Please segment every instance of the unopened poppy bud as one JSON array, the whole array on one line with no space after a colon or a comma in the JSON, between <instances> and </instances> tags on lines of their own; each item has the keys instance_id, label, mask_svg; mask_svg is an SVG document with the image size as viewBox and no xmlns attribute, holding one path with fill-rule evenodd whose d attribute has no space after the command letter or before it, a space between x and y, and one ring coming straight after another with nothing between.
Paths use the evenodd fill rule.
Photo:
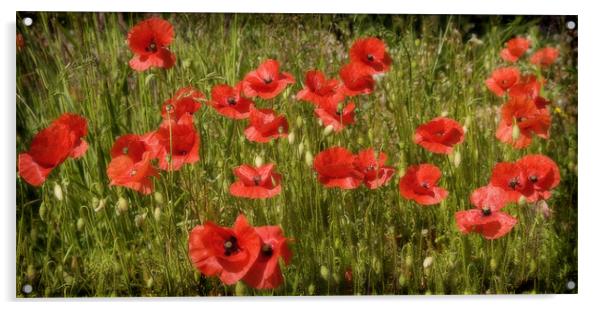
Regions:
<instances>
[{"instance_id":1,"label":"unopened poppy bud","mask_svg":"<svg viewBox=\"0 0 602 310\"><path fill-rule=\"evenodd\" d=\"M327 281L329 280L330 276L330 270L325 266L321 266L320 269L320 274L323 279Z\"/></svg>"},{"instance_id":2,"label":"unopened poppy bud","mask_svg":"<svg viewBox=\"0 0 602 310\"><path fill-rule=\"evenodd\" d=\"M472 120L471 116L469 115L465 118L464 127L463 129L466 131L470 125Z\"/></svg>"},{"instance_id":3,"label":"unopened poppy bud","mask_svg":"<svg viewBox=\"0 0 602 310\"><path fill-rule=\"evenodd\" d=\"M313 164L313 160L314 160L313 156L309 150L307 150L305 154L305 162L307 166L311 167Z\"/></svg>"},{"instance_id":4,"label":"unopened poppy bud","mask_svg":"<svg viewBox=\"0 0 602 310\"><path fill-rule=\"evenodd\" d=\"M373 135L373 131L371 127L368 131L368 137L369 141L373 141L374 139Z\"/></svg>"},{"instance_id":5,"label":"unopened poppy bud","mask_svg":"<svg viewBox=\"0 0 602 310\"><path fill-rule=\"evenodd\" d=\"M364 141L363 137L359 136L361 137L358 137L357 141L358 145L363 145Z\"/></svg>"},{"instance_id":6,"label":"unopened poppy bud","mask_svg":"<svg viewBox=\"0 0 602 310\"><path fill-rule=\"evenodd\" d=\"M296 126L300 128L301 127L303 126L304 119L299 115L298 117L297 115L296 122Z\"/></svg>"},{"instance_id":7,"label":"unopened poppy bud","mask_svg":"<svg viewBox=\"0 0 602 310\"><path fill-rule=\"evenodd\" d=\"M515 142L520 136L520 129L517 124L514 124L512 128L512 138Z\"/></svg>"},{"instance_id":8,"label":"unopened poppy bud","mask_svg":"<svg viewBox=\"0 0 602 310\"><path fill-rule=\"evenodd\" d=\"M534 274L537 270L537 264L535 260L533 259L531 259L529 265L529 272L530 274Z\"/></svg>"},{"instance_id":9,"label":"unopened poppy bud","mask_svg":"<svg viewBox=\"0 0 602 310\"><path fill-rule=\"evenodd\" d=\"M330 135L333 132L334 128L332 125L328 125L323 131L323 135L326 136Z\"/></svg>"},{"instance_id":10,"label":"unopened poppy bud","mask_svg":"<svg viewBox=\"0 0 602 310\"><path fill-rule=\"evenodd\" d=\"M495 271L497 267L497 262L495 258L492 258L489 263L491 271Z\"/></svg>"},{"instance_id":11,"label":"unopened poppy bud","mask_svg":"<svg viewBox=\"0 0 602 310\"><path fill-rule=\"evenodd\" d=\"M288 143L292 145L294 143L295 139L295 134L294 132L290 132L288 136Z\"/></svg>"},{"instance_id":12,"label":"unopened poppy bud","mask_svg":"<svg viewBox=\"0 0 602 310\"><path fill-rule=\"evenodd\" d=\"M238 296L243 296L247 295L247 289L245 285L242 281L238 281L236 284L235 289L235 295Z\"/></svg>"},{"instance_id":13,"label":"unopened poppy bud","mask_svg":"<svg viewBox=\"0 0 602 310\"><path fill-rule=\"evenodd\" d=\"M146 286L147 288L151 288L153 286L154 280L152 277L149 277L146 281Z\"/></svg>"},{"instance_id":14,"label":"unopened poppy bud","mask_svg":"<svg viewBox=\"0 0 602 310\"><path fill-rule=\"evenodd\" d=\"M450 113L446 110L442 111L440 116L443 117L447 117L449 114Z\"/></svg>"},{"instance_id":15,"label":"unopened poppy bud","mask_svg":"<svg viewBox=\"0 0 602 310\"><path fill-rule=\"evenodd\" d=\"M94 210L96 212L98 212L104 209L106 204L106 199L100 199L98 202L98 204Z\"/></svg>"},{"instance_id":16,"label":"unopened poppy bud","mask_svg":"<svg viewBox=\"0 0 602 310\"><path fill-rule=\"evenodd\" d=\"M55 183L54 190L54 196L55 196L57 200L62 201L63 199L63 194L61 186L57 183Z\"/></svg>"},{"instance_id":17,"label":"unopened poppy bud","mask_svg":"<svg viewBox=\"0 0 602 310\"><path fill-rule=\"evenodd\" d=\"M461 157L461 153L458 151L457 150L454 154L453 162L455 167L458 168L460 166L462 158Z\"/></svg>"},{"instance_id":18,"label":"unopened poppy bud","mask_svg":"<svg viewBox=\"0 0 602 310\"><path fill-rule=\"evenodd\" d=\"M159 221L161 217L161 212L162 214L160 207L159 209L158 207L154 209L154 213L153 214L156 221Z\"/></svg>"},{"instance_id":19,"label":"unopened poppy bud","mask_svg":"<svg viewBox=\"0 0 602 310\"><path fill-rule=\"evenodd\" d=\"M83 218L79 218L77 221L76 225L77 229L77 230L81 232L83 230L85 223L84 219Z\"/></svg>"},{"instance_id":20,"label":"unopened poppy bud","mask_svg":"<svg viewBox=\"0 0 602 310\"><path fill-rule=\"evenodd\" d=\"M35 268L33 264L29 264L27 268L26 275L27 279L30 281L31 281L35 278L36 274L36 272Z\"/></svg>"},{"instance_id":21,"label":"unopened poppy bud","mask_svg":"<svg viewBox=\"0 0 602 310\"><path fill-rule=\"evenodd\" d=\"M412 266L413 264L413 257L410 255L409 255L405 257L405 261L404 262L406 267L408 268Z\"/></svg>"},{"instance_id":22,"label":"unopened poppy bud","mask_svg":"<svg viewBox=\"0 0 602 310\"><path fill-rule=\"evenodd\" d=\"M117 205L117 210L118 214L124 213L127 212L128 208L129 208L128 203L126 199L122 197L119 197Z\"/></svg>"},{"instance_id":23,"label":"unopened poppy bud","mask_svg":"<svg viewBox=\"0 0 602 310\"><path fill-rule=\"evenodd\" d=\"M430 257L426 257L423 262L423 268L426 269L430 267L432 265L433 261L433 257L429 256Z\"/></svg>"},{"instance_id":24,"label":"unopened poppy bud","mask_svg":"<svg viewBox=\"0 0 602 310\"><path fill-rule=\"evenodd\" d=\"M315 291L315 286L313 283L309 285L308 288L308 295L314 295Z\"/></svg>"},{"instance_id":25,"label":"unopened poppy bud","mask_svg":"<svg viewBox=\"0 0 602 310\"><path fill-rule=\"evenodd\" d=\"M144 224L146 217L146 213L142 214L137 214L134 219L135 226L139 228Z\"/></svg>"},{"instance_id":26,"label":"unopened poppy bud","mask_svg":"<svg viewBox=\"0 0 602 310\"><path fill-rule=\"evenodd\" d=\"M520 205L521 207L526 205L527 204L527 200L525 196L521 195L519 198L518 203L519 207Z\"/></svg>"},{"instance_id":27,"label":"unopened poppy bud","mask_svg":"<svg viewBox=\"0 0 602 310\"><path fill-rule=\"evenodd\" d=\"M407 281L404 275L402 275L404 274L400 275L398 279L398 284L399 282L400 287L404 287L406 285Z\"/></svg>"},{"instance_id":28,"label":"unopened poppy bud","mask_svg":"<svg viewBox=\"0 0 602 310\"><path fill-rule=\"evenodd\" d=\"M44 220L46 216L47 210L45 204L42 203L39 209L39 215L42 220Z\"/></svg>"},{"instance_id":29,"label":"unopened poppy bud","mask_svg":"<svg viewBox=\"0 0 602 310\"><path fill-rule=\"evenodd\" d=\"M301 156L303 154L304 148L304 144L302 143L301 142L298 146L298 154Z\"/></svg>"},{"instance_id":30,"label":"unopened poppy bud","mask_svg":"<svg viewBox=\"0 0 602 310\"><path fill-rule=\"evenodd\" d=\"M262 166L264 162L262 157L259 155L258 154L255 158L255 166L258 167Z\"/></svg>"},{"instance_id":31,"label":"unopened poppy bud","mask_svg":"<svg viewBox=\"0 0 602 310\"><path fill-rule=\"evenodd\" d=\"M155 201L159 204L163 204L164 202L164 198L162 194L162 193L157 191L153 194Z\"/></svg>"}]
</instances>

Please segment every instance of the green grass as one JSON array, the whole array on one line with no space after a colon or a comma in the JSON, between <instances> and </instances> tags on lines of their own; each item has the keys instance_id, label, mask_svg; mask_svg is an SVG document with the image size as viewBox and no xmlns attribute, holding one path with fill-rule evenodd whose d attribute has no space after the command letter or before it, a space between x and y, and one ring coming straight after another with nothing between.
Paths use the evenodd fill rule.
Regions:
<instances>
[{"instance_id":1,"label":"green grass","mask_svg":"<svg viewBox=\"0 0 602 310\"><path fill-rule=\"evenodd\" d=\"M126 64L132 55L125 42L128 29L146 16L139 14L50 13L20 14L16 17L33 16L33 26L17 25L27 44L17 55L17 153L27 149L33 136L63 112L79 113L88 119L90 148L81 160L68 160L53 172L42 188L34 188L17 177L17 207L16 296L155 296L254 294L258 295L565 293L567 280L577 281L577 98L576 39L565 29L563 17L439 16L163 14L175 27L176 37L171 47L178 59L175 68L136 73ZM272 101L257 100L258 107L272 107L287 116L295 140L280 139L268 144L254 144L243 138L244 123L226 119L206 105L194 117L202 138L201 160L172 174L164 173L155 182L156 195L145 196L124 188L110 187L105 171L110 159L109 151L116 137L128 133L146 133L160 125L160 105L180 87L192 84L208 95L216 83L234 84L266 58L279 59L283 71L291 72L298 82ZM294 251L292 263L284 269L285 283L277 289L265 291L223 285L215 278L202 277L188 261L187 244L189 229L207 220L230 226L239 213L245 213L253 225L281 225ZM483 85L492 70L503 63L498 54L506 40L518 34L531 36L534 46L558 45L562 59L547 72L546 96L552 100L553 122L550 140L537 139L525 150L515 150L495 139L497 111L503 100L492 95ZM556 160L561 170L561 183L548 202L555 214L547 220L528 206L509 205L506 210L520 220L510 234L490 242L479 235L461 235L455 225L454 212L471 208L468 198L473 190L487 183L495 162L515 160L528 153L542 153ZM301 89L305 71L317 67L333 77L348 59L347 51L355 38L376 34L384 39L395 64L370 95L356 98L360 108L356 123L339 134L324 135L310 105L296 101L293 96ZM451 195L440 205L422 207L401 197L398 188L399 173L388 185L372 191L365 188L349 191L323 188L305 159L337 144L355 151L371 146L384 151L401 174L408 165L429 162L443 169L441 184ZM282 194L262 202L231 197L227 188L234 180L232 167L254 162L256 155L276 164L283 177ZM411 141L415 127L444 112L468 127L465 142L456 148L462 159L457 167L451 157L429 153ZM119 198L127 200L128 211L116 212ZM33 293L26 295L20 291L24 284L33 285ZM473 32L483 43L479 45L468 42ZM346 282L344 272L350 267L354 280ZM426 257L434 258L431 267L422 267ZM61 188L62 200L57 199L54 188Z\"/></svg>"}]
</instances>

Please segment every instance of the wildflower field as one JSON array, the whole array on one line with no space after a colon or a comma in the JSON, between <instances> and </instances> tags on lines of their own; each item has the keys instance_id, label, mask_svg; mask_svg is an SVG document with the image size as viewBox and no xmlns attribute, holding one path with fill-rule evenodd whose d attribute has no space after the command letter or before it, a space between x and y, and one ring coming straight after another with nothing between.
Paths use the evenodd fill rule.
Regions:
<instances>
[{"instance_id":1,"label":"wildflower field","mask_svg":"<svg viewBox=\"0 0 602 310\"><path fill-rule=\"evenodd\" d=\"M359 295L578 293L577 262L577 18L573 16L433 16L421 15L60 13L18 12L16 58L16 293L17 297L102 296Z\"/></svg>"}]
</instances>

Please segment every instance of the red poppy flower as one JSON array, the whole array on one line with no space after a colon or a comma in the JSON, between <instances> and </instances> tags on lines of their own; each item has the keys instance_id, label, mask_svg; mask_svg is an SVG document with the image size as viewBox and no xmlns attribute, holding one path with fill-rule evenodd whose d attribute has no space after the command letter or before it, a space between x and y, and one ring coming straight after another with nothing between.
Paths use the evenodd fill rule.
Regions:
<instances>
[{"instance_id":1,"label":"red poppy flower","mask_svg":"<svg viewBox=\"0 0 602 310\"><path fill-rule=\"evenodd\" d=\"M448 193L445 189L436 186L441 176L441 172L438 167L431 164L421 164L408 167L404 176L400 179L399 188L402 196L407 199L413 200L419 204L424 205L431 205L439 203L447 197Z\"/></svg>"},{"instance_id":2,"label":"red poppy flower","mask_svg":"<svg viewBox=\"0 0 602 310\"><path fill-rule=\"evenodd\" d=\"M340 69L339 74L344 84L343 87L343 94L347 96L353 96L363 94L370 94L374 89L375 85L375 81L371 73L372 72L370 68L365 66L360 63L355 62L351 62Z\"/></svg>"},{"instance_id":3,"label":"red poppy flower","mask_svg":"<svg viewBox=\"0 0 602 310\"><path fill-rule=\"evenodd\" d=\"M153 67L158 67L166 69L170 68L175 64L176 58L174 54L167 48L173 40L174 33L172 25L167 21L157 17L152 17L140 22L131 29L128 34L128 44L130 49L135 55L129 62L130 67L137 71L144 71Z\"/></svg>"},{"instance_id":4,"label":"red poppy flower","mask_svg":"<svg viewBox=\"0 0 602 310\"><path fill-rule=\"evenodd\" d=\"M296 99L310 102L316 105L325 100L330 100L341 101L344 97L342 90L342 86L340 81L336 79L327 80L324 74L318 70L313 70L306 72L304 88L296 94Z\"/></svg>"},{"instance_id":5,"label":"red poppy flower","mask_svg":"<svg viewBox=\"0 0 602 310\"><path fill-rule=\"evenodd\" d=\"M498 96L503 96L506 91L508 90L518 82L520 78L520 72L518 68L512 67L502 67L494 70L490 78L486 80L486 84L489 90Z\"/></svg>"},{"instance_id":6,"label":"red poppy flower","mask_svg":"<svg viewBox=\"0 0 602 310\"><path fill-rule=\"evenodd\" d=\"M161 113L163 118L166 120L178 120L185 114L193 115L201 106L201 101L205 100L204 94L191 86L180 88L173 97L164 102Z\"/></svg>"},{"instance_id":7,"label":"red poppy flower","mask_svg":"<svg viewBox=\"0 0 602 310\"><path fill-rule=\"evenodd\" d=\"M234 173L237 177L239 179L230 186L230 194L234 196L253 199L260 199L273 197L277 195L281 192L281 175L275 172L275 165L271 163L256 168L248 165L242 165L234 168Z\"/></svg>"},{"instance_id":8,"label":"red poppy flower","mask_svg":"<svg viewBox=\"0 0 602 310\"><path fill-rule=\"evenodd\" d=\"M242 280L248 285L253 288L260 289L271 289L276 288L282 284L284 279L279 264L279 260L281 257L287 266L290 262L292 254L288 247L287 242L280 227L276 226L263 226L254 228L261 240L261 249L257 259Z\"/></svg>"},{"instance_id":9,"label":"red poppy flower","mask_svg":"<svg viewBox=\"0 0 602 310\"><path fill-rule=\"evenodd\" d=\"M532 64L537 65L543 67L547 67L551 65L555 62L559 55L559 50L555 48L549 47L545 47L538 50L531 56L530 61Z\"/></svg>"},{"instance_id":10,"label":"red poppy flower","mask_svg":"<svg viewBox=\"0 0 602 310\"><path fill-rule=\"evenodd\" d=\"M497 239L507 234L514 226L518 222L515 218L505 213L498 211L505 206L506 201L505 192L500 188L492 186L486 186L478 189L473 192L470 199L472 204L477 208L465 211L459 211L455 213L456 223L460 231L464 234L475 232L481 234L487 239Z\"/></svg>"},{"instance_id":11,"label":"red poppy flower","mask_svg":"<svg viewBox=\"0 0 602 310\"><path fill-rule=\"evenodd\" d=\"M251 106L255 104L250 100L241 96L242 88L242 83L238 83L234 88L224 84L215 85L212 89L211 94L212 99L210 102L211 106L220 114L231 119L245 119L249 117Z\"/></svg>"},{"instance_id":12,"label":"red poppy flower","mask_svg":"<svg viewBox=\"0 0 602 310\"><path fill-rule=\"evenodd\" d=\"M417 144L434 153L443 154L450 154L453 150L454 145L462 143L464 139L464 131L461 125L452 119L444 117L438 117L418 127L414 135L414 142Z\"/></svg>"},{"instance_id":13,"label":"red poppy flower","mask_svg":"<svg viewBox=\"0 0 602 310\"><path fill-rule=\"evenodd\" d=\"M88 147L87 142L81 138L87 134L87 120L75 114L65 113L55 120L49 126L38 133L33 139L27 152L19 154L18 159L18 165L19 175L28 183L34 186L41 186L53 169L59 165L69 157L76 158L82 157Z\"/></svg>"},{"instance_id":14,"label":"red poppy flower","mask_svg":"<svg viewBox=\"0 0 602 310\"><path fill-rule=\"evenodd\" d=\"M385 72L389 70L392 61L389 55L386 51L386 44L381 40L374 37L369 37L356 40L353 44L350 50L350 57L352 62L360 63L372 69L372 74Z\"/></svg>"},{"instance_id":15,"label":"red poppy flower","mask_svg":"<svg viewBox=\"0 0 602 310\"><path fill-rule=\"evenodd\" d=\"M144 194L151 194L153 187L151 176L159 176L151 163L153 155L149 147L144 141L145 137L133 134L129 134L120 137L114 144L111 150L112 159L107 168L107 175L111 181L109 185L114 185L127 187Z\"/></svg>"},{"instance_id":16,"label":"red poppy flower","mask_svg":"<svg viewBox=\"0 0 602 310\"><path fill-rule=\"evenodd\" d=\"M537 154L535 155L527 155L517 161L517 165L520 167L524 174L527 182L529 183L533 190L531 195L525 195L528 202L534 202L547 199L551 197L551 189L555 188L560 183L560 174L559 169L555 162L550 158L544 155Z\"/></svg>"},{"instance_id":17,"label":"red poppy flower","mask_svg":"<svg viewBox=\"0 0 602 310\"><path fill-rule=\"evenodd\" d=\"M375 189L389 182L396 171L393 167L385 165L387 160L387 156L384 152L375 153L372 147L359 152L356 156L354 164L356 169L364 175L363 181L366 186L371 189Z\"/></svg>"},{"instance_id":18,"label":"red poppy flower","mask_svg":"<svg viewBox=\"0 0 602 310\"><path fill-rule=\"evenodd\" d=\"M360 63L372 69L372 74L381 73L389 70L392 61L386 50L387 47L384 42L377 38L373 37L358 39L353 44L349 52L349 56L352 62Z\"/></svg>"},{"instance_id":19,"label":"red poppy flower","mask_svg":"<svg viewBox=\"0 0 602 310\"><path fill-rule=\"evenodd\" d=\"M534 101L525 96L520 97L511 97L509 101L501 107L500 115L500 122L495 136L501 141L505 143L511 144L516 148L523 148L531 144L533 134L545 139L549 138L549 131L551 124L551 117L548 110L544 108L538 108ZM517 125L519 134L518 138L513 137L513 127Z\"/></svg>"},{"instance_id":20,"label":"red poppy flower","mask_svg":"<svg viewBox=\"0 0 602 310\"><path fill-rule=\"evenodd\" d=\"M245 129L244 133L248 140L261 143L266 143L273 139L283 137L287 137L289 126L285 116L277 116L273 110L269 109L256 109L252 106L250 109L249 122L249 126Z\"/></svg>"},{"instance_id":21,"label":"red poppy flower","mask_svg":"<svg viewBox=\"0 0 602 310\"><path fill-rule=\"evenodd\" d=\"M342 147L332 147L321 152L315 157L313 166L315 171L318 173L318 181L328 188L337 187L343 189L354 189L360 186L364 177L362 173L355 168L355 156L349 151Z\"/></svg>"},{"instance_id":22,"label":"red poppy flower","mask_svg":"<svg viewBox=\"0 0 602 310\"><path fill-rule=\"evenodd\" d=\"M25 41L23 36L21 33L17 33L16 36L16 46L17 52L20 52L25 46Z\"/></svg>"},{"instance_id":23,"label":"red poppy flower","mask_svg":"<svg viewBox=\"0 0 602 310\"><path fill-rule=\"evenodd\" d=\"M540 96L539 95L542 87L546 80L539 81L535 75L529 74L521 77L520 81L513 86L509 91L509 97L521 97L525 96L529 99L534 100L535 105L539 109L545 109L550 103L548 100Z\"/></svg>"},{"instance_id":24,"label":"red poppy flower","mask_svg":"<svg viewBox=\"0 0 602 310\"><path fill-rule=\"evenodd\" d=\"M517 203L521 195L527 196L531 195L533 187L531 185L527 180L526 176L521 168L518 164L509 162L502 162L496 164L493 169L490 184L496 187L503 189L507 195L508 201Z\"/></svg>"},{"instance_id":25,"label":"red poppy flower","mask_svg":"<svg viewBox=\"0 0 602 310\"><path fill-rule=\"evenodd\" d=\"M277 60L268 59L259 66L256 70L251 72L246 75L243 81L243 89L245 97L259 97L263 99L270 99L275 97L281 93L285 89L288 84L294 84L296 79L289 73L279 71L279 64Z\"/></svg>"},{"instance_id":26,"label":"red poppy flower","mask_svg":"<svg viewBox=\"0 0 602 310\"><path fill-rule=\"evenodd\" d=\"M528 39L521 37L516 37L506 42L506 47L501 51L500 56L506 61L514 63L529 49L530 43Z\"/></svg>"},{"instance_id":27,"label":"red poppy flower","mask_svg":"<svg viewBox=\"0 0 602 310\"><path fill-rule=\"evenodd\" d=\"M315 115L320 118L324 126L332 126L335 132L339 132L347 125L352 124L355 122L354 118L355 114L355 105L353 102L349 102L346 106L334 100L325 100L320 102L318 106L314 111Z\"/></svg>"},{"instance_id":28,"label":"red poppy flower","mask_svg":"<svg viewBox=\"0 0 602 310\"><path fill-rule=\"evenodd\" d=\"M253 227L249 225L244 215L239 215L236 220L232 228L224 227L219 226L209 221L205 222L204 225L193 228L189 236L189 257L194 266L203 274L207 276L218 276L223 283L227 285L234 284L245 276L257 259L260 253L261 247L261 238Z\"/></svg>"},{"instance_id":29,"label":"red poppy flower","mask_svg":"<svg viewBox=\"0 0 602 310\"><path fill-rule=\"evenodd\" d=\"M159 168L163 170L168 170L177 171L185 164L191 164L196 162L200 159L199 155L200 137L195 128L191 115L185 114L177 121L164 121L152 137L151 140L155 140L155 144L157 148L156 153L159 160Z\"/></svg>"}]
</instances>

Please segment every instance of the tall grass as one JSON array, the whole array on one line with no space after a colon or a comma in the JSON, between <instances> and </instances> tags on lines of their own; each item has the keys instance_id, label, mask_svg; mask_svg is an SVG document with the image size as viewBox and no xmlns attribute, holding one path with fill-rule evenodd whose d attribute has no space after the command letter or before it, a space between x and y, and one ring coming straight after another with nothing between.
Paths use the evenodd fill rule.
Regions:
<instances>
[{"instance_id":1,"label":"tall grass","mask_svg":"<svg viewBox=\"0 0 602 310\"><path fill-rule=\"evenodd\" d=\"M126 64L132 55L125 42L127 31L146 15L107 13L17 13L17 20L29 15L35 21L31 27L17 26L27 45L17 56L17 153L26 150L34 134L64 112L75 112L88 118L90 147L82 159L67 161L38 189L17 178L17 296L157 296L250 294L255 295L565 293L568 280L577 282L577 82L575 33L565 29L562 17L331 15L162 14L175 26L176 38L171 47L178 59L175 68L136 73ZM144 196L124 188L110 187L106 174L110 149L116 137L128 133L146 133L160 125L160 105L181 86L193 85L209 96L212 85L222 83L234 84L267 57L279 60L284 71L292 72L298 82L272 101L257 100L258 106L274 108L288 118L295 139L281 139L265 145L248 142L242 134L246 124L223 118L206 105L194 117L202 139L201 161L172 174L164 172L155 182L155 195ZM187 245L189 229L207 220L230 226L239 213L245 213L253 225L281 225L286 235L292 239L293 261L284 271L285 283L276 290L259 291L239 285L223 286L218 279L201 276L188 260ZM561 60L546 73L546 95L553 100L553 124L550 140L537 139L526 149L518 151L495 140L498 107L504 102L484 88L484 80L501 61L498 54L506 40L516 35L530 35L536 48L547 43L561 48ZM547 220L530 206L508 206L508 212L519 218L519 224L504 238L490 242L477 235L461 235L455 225L454 212L471 208L468 199L471 191L487 183L495 162L515 160L528 153L542 153L554 159L560 166L562 181L548 202L555 214ZM324 135L310 105L295 101L306 70L318 68L333 77L348 59L347 51L355 38L370 35L383 37L394 63L391 71L379 81L375 93L359 97L357 123L338 134ZM370 146L385 152L400 174L386 186L377 190L360 189L349 191L323 188L306 162L322 150L336 144L356 151ZM259 201L234 198L227 191L234 179L232 167L253 162L257 156L276 164L283 177L283 192L275 198ZM441 184L451 195L440 205L422 207L399 196L398 181L406 166L425 162L434 163L443 170ZM414 130L419 124L445 113L467 127L466 140L452 157L432 154L411 142ZM25 283L33 286L31 295L21 292ZM427 256L433 259L429 267L422 265Z\"/></svg>"}]
</instances>

